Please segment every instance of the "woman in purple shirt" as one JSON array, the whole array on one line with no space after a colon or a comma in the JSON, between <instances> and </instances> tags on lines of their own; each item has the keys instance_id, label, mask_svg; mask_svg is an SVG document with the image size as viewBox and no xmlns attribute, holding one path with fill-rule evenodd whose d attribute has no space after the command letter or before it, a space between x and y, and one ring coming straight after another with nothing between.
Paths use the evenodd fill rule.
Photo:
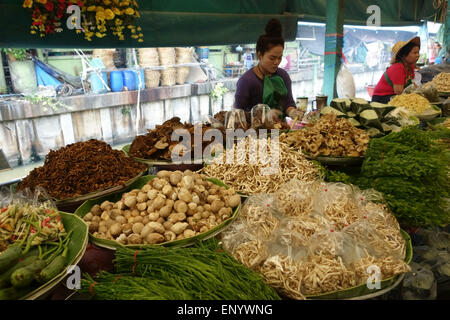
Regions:
<instances>
[{"instance_id":1,"label":"woman in purple shirt","mask_svg":"<svg viewBox=\"0 0 450 320\"><path fill-rule=\"evenodd\" d=\"M258 57L259 63L254 67L243 74L238 81L235 96L235 108L250 111L256 104L267 104L271 109L271 116L283 118L287 116L294 118L302 119L304 114L301 110L297 109L292 95L291 80L288 74L285 70L278 68L283 56L284 42L281 23L277 19L273 19L268 22L265 29L266 33L260 36L257 42L256 51Z\"/></svg>"}]
</instances>

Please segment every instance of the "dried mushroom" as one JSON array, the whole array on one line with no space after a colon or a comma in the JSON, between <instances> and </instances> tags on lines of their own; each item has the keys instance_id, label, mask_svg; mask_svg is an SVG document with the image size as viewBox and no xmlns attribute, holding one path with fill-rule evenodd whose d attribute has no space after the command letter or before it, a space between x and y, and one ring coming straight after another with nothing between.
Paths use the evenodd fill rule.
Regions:
<instances>
[{"instance_id":1,"label":"dried mushroom","mask_svg":"<svg viewBox=\"0 0 450 320\"><path fill-rule=\"evenodd\" d=\"M161 171L142 188L133 190L123 194L121 199L118 203L104 202L99 206L94 206L84 219L89 225L89 231L97 237L114 240L122 244L156 244L176 240L190 238L207 231L232 217L233 209L241 204L241 198L232 188L228 189L213 184L207 180L206 176L187 170L185 172L177 171L173 172L167 171ZM96 216L101 222L92 221Z\"/></svg>"}]
</instances>

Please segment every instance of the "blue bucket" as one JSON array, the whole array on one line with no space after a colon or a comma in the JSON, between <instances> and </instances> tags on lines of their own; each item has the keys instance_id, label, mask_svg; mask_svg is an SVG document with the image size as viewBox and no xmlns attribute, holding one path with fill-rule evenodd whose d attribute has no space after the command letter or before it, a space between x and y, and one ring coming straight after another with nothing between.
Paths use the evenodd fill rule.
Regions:
<instances>
[{"instance_id":1,"label":"blue bucket","mask_svg":"<svg viewBox=\"0 0 450 320\"><path fill-rule=\"evenodd\" d=\"M197 54L200 60L208 59L209 55L209 48L207 47L199 47L197 50Z\"/></svg>"},{"instance_id":2,"label":"blue bucket","mask_svg":"<svg viewBox=\"0 0 450 320\"><path fill-rule=\"evenodd\" d=\"M122 71L123 75L123 79L124 85L128 90L128 91L132 91L137 90L135 73L131 70L124 70Z\"/></svg>"},{"instance_id":3,"label":"blue bucket","mask_svg":"<svg viewBox=\"0 0 450 320\"><path fill-rule=\"evenodd\" d=\"M120 92L123 90L124 84L123 73L120 71L111 71L110 76L111 90L114 92Z\"/></svg>"},{"instance_id":4,"label":"blue bucket","mask_svg":"<svg viewBox=\"0 0 450 320\"><path fill-rule=\"evenodd\" d=\"M108 84L108 80L107 73L103 71L104 72L100 72L101 76L101 78L99 76L96 72L91 72L90 75L91 91L95 93L102 93L107 91L107 86L106 88L105 84L107 85ZM104 83L100 80L103 79Z\"/></svg>"},{"instance_id":5,"label":"blue bucket","mask_svg":"<svg viewBox=\"0 0 450 320\"><path fill-rule=\"evenodd\" d=\"M145 78L144 69L140 69L140 73L141 83L140 90L145 89ZM133 71L135 78L136 82L135 87L138 88L139 88L139 78L138 74L136 70L133 70Z\"/></svg>"}]
</instances>

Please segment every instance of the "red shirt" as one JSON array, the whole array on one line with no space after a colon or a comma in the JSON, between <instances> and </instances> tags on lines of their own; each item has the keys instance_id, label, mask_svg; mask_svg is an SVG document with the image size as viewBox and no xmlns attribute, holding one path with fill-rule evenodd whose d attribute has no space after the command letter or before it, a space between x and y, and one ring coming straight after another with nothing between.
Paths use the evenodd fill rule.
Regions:
<instances>
[{"instance_id":1,"label":"red shirt","mask_svg":"<svg viewBox=\"0 0 450 320\"><path fill-rule=\"evenodd\" d=\"M411 67L412 73L408 72L405 67L402 63L395 63L388 68L386 72L388 76L394 85L405 85L407 81L407 75L409 75L409 78L414 79L415 76L414 67L412 64ZM395 94L393 87L387 82L385 78L384 72L381 78L375 88L373 94L378 96L393 95Z\"/></svg>"}]
</instances>

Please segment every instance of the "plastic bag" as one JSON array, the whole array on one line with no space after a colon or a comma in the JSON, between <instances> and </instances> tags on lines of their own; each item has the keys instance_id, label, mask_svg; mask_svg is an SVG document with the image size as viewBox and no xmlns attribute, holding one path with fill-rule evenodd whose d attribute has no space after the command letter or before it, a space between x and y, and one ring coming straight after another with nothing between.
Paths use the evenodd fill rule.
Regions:
<instances>
[{"instance_id":1,"label":"plastic bag","mask_svg":"<svg viewBox=\"0 0 450 320\"><path fill-rule=\"evenodd\" d=\"M224 122L226 130L227 129L231 129L235 130L240 129L244 130L244 131L248 129L248 125L246 117L245 111L240 109L234 109L232 110L227 112L225 118L225 122Z\"/></svg>"},{"instance_id":2,"label":"plastic bag","mask_svg":"<svg viewBox=\"0 0 450 320\"><path fill-rule=\"evenodd\" d=\"M269 114L271 110L269 106L264 104L258 104L251 109L251 127L255 129L264 129L262 128L268 129L272 128L274 124L273 119L271 118Z\"/></svg>"},{"instance_id":3,"label":"plastic bag","mask_svg":"<svg viewBox=\"0 0 450 320\"><path fill-rule=\"evenodd\" d=\"M303 217L309 215L313 209L314 196L320 186L320 182L304 182L294 179L282 186L275 194L276 202L276 206L280 213L287 216Z\"/></svg>"},{"instance_id":4,"label":"plastic bag","mask_svg":"<svg viewBox=\"0 0 450 320\"><path fill-rule=\"evenodd\" d=\"M337 81L336 86L339 99L340 98L355 98L356 93L355 84L355 82L352 73L350 72L345 64L342 64L337 76Z\"/></svg>"},{"instance_id":5,"label":"plastic bag","mask_svg":"<svg viewBox=\"0 0 450 320\"><path fill-rule=\"evenodd\" d=\"M415 93L420 95L424 97L431 103L440 101L439 92L436 87L433 86L432 83L428 83L424 85L416 84L414 83L409 86L405 88L403 93L409 94L411 93Z\"/></svg>"},{"instance_id":6,"label":"plastic bag","mask_svg":"<svg viewBox=\"0 0 450 320\"><path fill-rule=\"evenodd\" d=\"M317 192L315 192L314 203L314 211L319 212L333 223L336 229L340 230L345 227L358 220L361 216L361 209L356 200L354 190L351 186L341 183L321 183L321 185Z\"/></svg>"},{"instance_id":7,"label":"plastic bag","mask_svg":"<svg viewBox=\"0 0 450 320\"><path fill-rule=\"evenodd\" d=\"M39 187L32 193L29 189L13 194L3 189L0 195L0 222L2 226L0 236L0 252L4 250L11 244L21 241L24 246L28 247L37 245L47 240L51 241L56 240L61 233L64 233L64 227L59 218L58 211L54 203L43 189ZM44 231L36 230L38 226Z\"/></svg>"},{"instance_id":8,"label":"plastic bag","mask_svg":"<svg viewBox=\"0 0 450 320\"><path fill-rule=\"evenodd\" d=\"M364 284L369 276L368 267L375 265L379 267L384 278L410 271L404 260L406 243L401 235L398 223L389 211L380 203L372 202L382 200L381 194L373 190L361 190L355 187L339 183L326 183L318 181L310 183L293 180L281 186L277 192L272 194L260 194L249 197L244 204L240 215L229 228L222 233L223 247L239 261L262 275L266 283L274 287L285 296L295 299L304 299L306 295L314 295L347 289Z\"/></svg>"}]
</instances>

